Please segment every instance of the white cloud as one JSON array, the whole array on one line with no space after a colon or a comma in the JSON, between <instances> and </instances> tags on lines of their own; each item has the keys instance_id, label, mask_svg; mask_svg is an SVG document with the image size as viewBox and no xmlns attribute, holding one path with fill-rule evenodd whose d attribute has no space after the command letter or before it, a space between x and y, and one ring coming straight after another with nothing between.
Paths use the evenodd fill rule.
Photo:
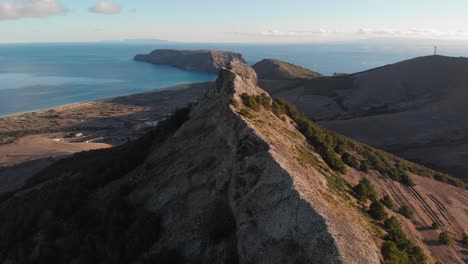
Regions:
<instances>
[{"instance_id":1,"label":"white cloud","mask_svg":"<svg viewBox=\"0 0 468 264\"><path fill-rule=\"evenodd\" d=\"M325 29L309 30L292 30L284 31L273 29L269 29L271 30L267 30L259 32L225 32L225 34L234 35L258 36L281 37L297 37L318 36L326 36L337 32Z\"/></svg>"},{"instance_id":2,"label":"white cloud","mask_svg":"<svg viewBox=\"0 0 468 264\"><path fill-rule=\"evenodd\" d=\"M383 28L362 28L354 32L358 35L371 36L384 36L395 37L418 38L443 38L464 39L468 39L468 32L461 30L441 30L421 28L412 28L403 30Z\"/></svg>"},{"instance_id":3,"label":"white cloud","mask_svg":"<svg viewBox=\"0 0 468 264\"><path fill-rule=\"evenodd\" d=\"M110 2L106 0L103 0L94 6L89 8L89 12L93 13L106 14L116 14L121 12L122 10L121 6L118 5Z\"/></svg>"},{"instance_id":4,"label":"white cloud","mask_svg":"<svg viewBox=\"0 0 468 264\"><path fill-rule=\"evenodd\" d=\"M12 20L26 18L31 18L46 17L54 15L66 13L67 10L62 6L58 0L37 0L15 1L10 0L6 2L0 2L0 20Z\"/></svg>"}]
</instances>

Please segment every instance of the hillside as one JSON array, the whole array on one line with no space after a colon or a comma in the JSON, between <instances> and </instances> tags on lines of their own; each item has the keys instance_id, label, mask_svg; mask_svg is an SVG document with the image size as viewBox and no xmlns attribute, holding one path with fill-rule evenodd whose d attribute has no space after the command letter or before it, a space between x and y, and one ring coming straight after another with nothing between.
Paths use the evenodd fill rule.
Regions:
<instances>
[{"instance_id":1,"label":"hillside","mask_svg":"<svg viewBox=\"0 0 468 264\"><path fill-rule=\"evenodd\" d=\"M251 67L256 71L259 79L266 80L285 80L308 79L321 77L322 75L305 68L292 64L278 60L272 59L264 59Z\"/></svg>"},{"instance_id":2,"label":"hillside","mask_svg":"<svg viewBox=\"0 0 468 264\"><path fill-rule=\"evenodd\" d=\"M383 260L413 263L433 262L440 259L446 263L462 263L467 260L466 249L460 241L466 225L468 207L466 190L433 179L456 181L451 178L361 144L322 128L304 117L292 105L281 99L272 100L258 85L255 72L244 64L237 61L220 71L216 83L199 102L176 112L147 135L116 148L81 153L56 163L30 179L20 190L2 195L0 204L0 262L5 263L161 263L379 263ZM388 208L391 200L394 208L375 210L370 201L385 198ZM443 230L453 238L453 245L443 245L436 239ZM397 209L406 205L415 212L411 219L406 219ZM440 230L431 229L432 221L440 224ZM409 210L399 210L409 216Z\"/></svg>"},{"instance_id":3,"label":"hillside","mask_svg":"<svg viewBox=\"0 0 468 264\"><path fill-rule=\"evenodd\" d=\"M468 112L468 107L463 98L468 95L468 59L439 56L426 56L355 74L320 78L304 81L264 81L264 88L275 96L284 97L296 105L307 115L326 127L376 147L382 148L400 156L414 160L455 175L466 180L468 179L465 172L468 168L466 157L468 150L468 121L464 117Z\"/></svg>"},{"instance_id":4,"label":"hillside","mask_svg":"<svg viewBox=\"0 0 468 264\"><path fill-rule=\"evenodd\" d=\"M181 50L163 49L153 50L150 54L139 54L134 57L134 61L141 61L156 64L167 65L191 71L203 72L215 74L224 66L229 64L234 59L245 62L241 54L227 51L203 50Z\"/></svg>"}]
</instances>

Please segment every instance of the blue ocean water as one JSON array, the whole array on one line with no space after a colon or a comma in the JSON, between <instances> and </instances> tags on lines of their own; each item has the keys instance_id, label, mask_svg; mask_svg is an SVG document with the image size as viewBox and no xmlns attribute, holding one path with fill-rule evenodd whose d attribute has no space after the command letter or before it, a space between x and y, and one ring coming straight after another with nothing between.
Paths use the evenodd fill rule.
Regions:
<instances>
[{"instance_id":1,"label":"blue ocean water","mask_svg":"<svg viewBox=\"0 0 468 264\"><path fill-rule=\"evenodd\" d=\"M411 46L378 44L368 45L364 43L346 44L293 44L285 45L193 43L168 43L151 44L121 43L72 43L26 44L0 44L0 116L78 102L142 92L153 89L166 87L188 82L195 82L213 80L217 77L209 74L189 72L167 66L153 65L132 60L135 54L146 53L158 48L193 49L214 49L241 52L251 65L264 58L275 58L297 64L327 75L335 73L352 73L377 67L418 56L431 54L433 46L429 44L415 47ZM468 47L453 49L446 49L444 54L458 56L467 55Z\"/></svg>"}]
</instances>

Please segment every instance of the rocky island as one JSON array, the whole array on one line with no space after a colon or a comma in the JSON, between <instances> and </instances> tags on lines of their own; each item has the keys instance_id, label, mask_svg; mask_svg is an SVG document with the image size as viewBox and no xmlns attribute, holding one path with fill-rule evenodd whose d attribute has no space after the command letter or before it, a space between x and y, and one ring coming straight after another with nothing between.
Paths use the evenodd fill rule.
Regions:
<instances>
[{"instance_id":1,"label":"rocky island","mask_svg":"<svg viewBox=\"0 0 468 264\"><path fill-rule=\"evenodd\" d=\"M158 49L148 54L139 54L134 57L134 61L141 61L156 64L173 66L185 70L217 74L222 67L228 64L235 59L244 63L246 62L240 53L226 51L204 50L184 50L162 49Z\"/></svg>"}]
</instances>

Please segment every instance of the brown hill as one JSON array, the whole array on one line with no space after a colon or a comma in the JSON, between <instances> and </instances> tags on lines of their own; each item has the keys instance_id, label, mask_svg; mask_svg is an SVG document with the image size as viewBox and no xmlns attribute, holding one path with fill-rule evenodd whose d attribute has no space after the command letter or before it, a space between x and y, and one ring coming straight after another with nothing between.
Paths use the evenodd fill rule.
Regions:
<instances>
[{"instance_id":1,"label":"brown hill","mask_svg":"<svg viewBox=\"0 0 468 264\"><path fill-rule=\"evenodd\" d=\"M410 260L414 263L434 262L436 258L448 263L463 263L466 259L466 249L459 240L464 232L468 207L467 190L435 181L436 172L353 141L322 128L304 117L291 105L283 100L273 100L256 84L257 78L253 70L244 64L235 62L228 68L222 69L216 83L196 105L180 110L142 138L116 148L81 153L56 163L29 180L20 190L2 195L0 201L0 263L47 263L191 263L196 262L219 263L379 263L384 259ZM412 220L406 219L394 209L369 210L371 215L389 214L372 221L367 211L371 199L380 199L387 195L396 209L404 205L415 211ZM440 231L429 228L434 221L454 239L452 246L444 245L436 240ZM383 224L383 218L396 216Z\"/></svg>"},{"instance_id":2,"label":"brown hill","mask_svg":"<svg viewBox=\"0 0 468 264\"><path fill-rule=\"evenodd\" d=\"M155 64L169 65L186 70L192 71L212 73L215 74L223 67L229 64L234 59L245 62L241 54L232 52L225 51L203 50L181 50L159 49L147 54L140 54L135 56L134 60L139 61L147 62Z\"/></svg>"},{"instance_id":3,"label":"brown hill","mask_svg":"<svg viewBox=\"0 0 468 264\"><path fill-rule=\"evenodd\" d=\"M264 87L275 96L284 97L298 106L302 111L328 128L377 147L385 149L402 156L445 171L466 179L468 144L468 121L465 117L468 112L468 106L463 100L468 94L468 59L439 56L427 56L418 58L355 74L320 78L304 81L277 82L271 81L263 81Z\"/></svg>"},{"instance_id":4,"label":"brown hill","mask_svg":"<svg viewBox=\"0 0 468 264\"><path fill-rule=\"evenodd\" d=\"M272 59L265 59L252 66L256 72L259 79L268 80L285 80L308 79L321 77L322 75L305 68L292 64L278 60Z\"/></svg>"}]
</instances>

